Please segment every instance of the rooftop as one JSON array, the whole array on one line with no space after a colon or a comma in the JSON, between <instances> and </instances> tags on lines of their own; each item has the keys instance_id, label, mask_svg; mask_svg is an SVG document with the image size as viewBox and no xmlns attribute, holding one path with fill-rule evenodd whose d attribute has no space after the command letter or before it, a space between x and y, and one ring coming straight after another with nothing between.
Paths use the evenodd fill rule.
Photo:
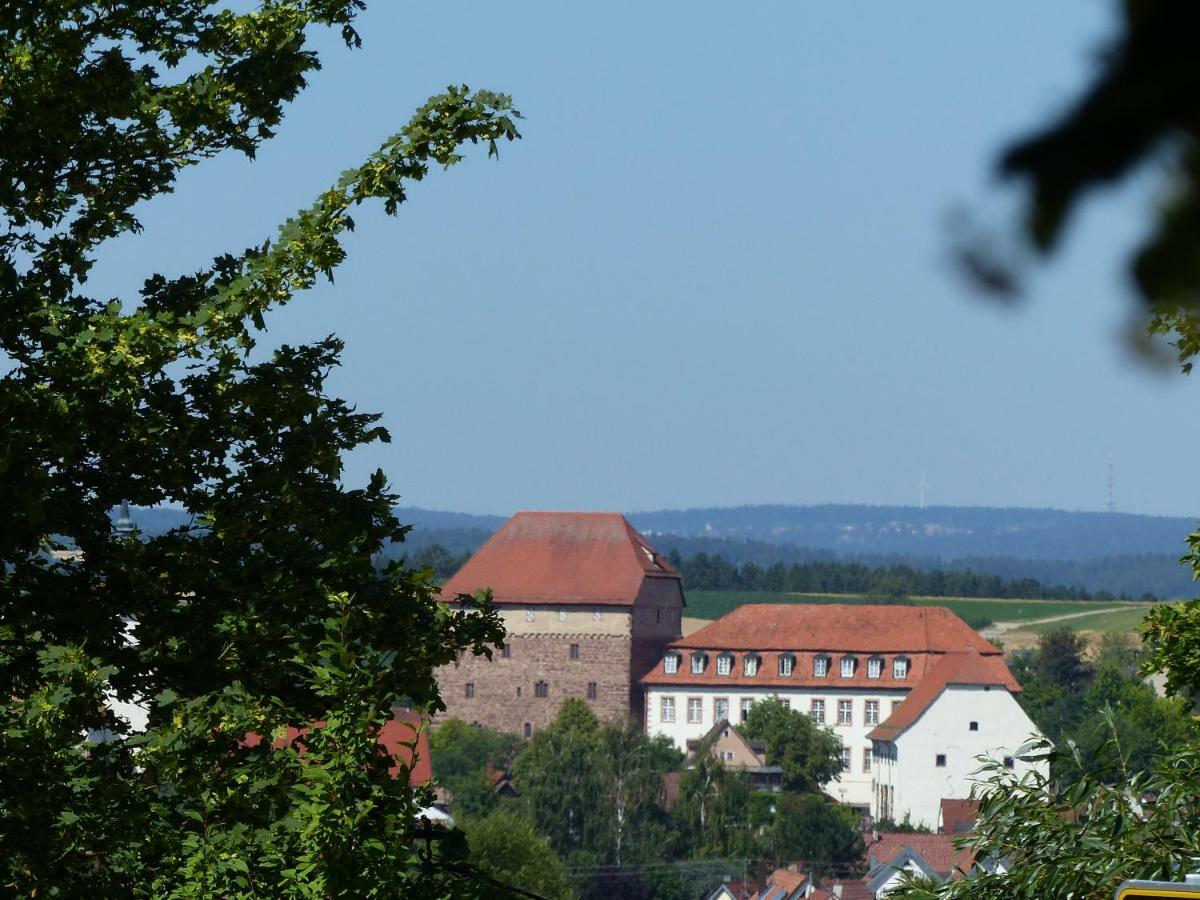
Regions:
<instances>
[{"instance_id":1,"label":"rooftop","mask_svg":"<svg viewBox=\"0 0 1200 900\"><path fill-rule=\"evenodd\" d=\"M879 834L879 838L868 843L866 852L868 868L873 869L881 865L889 865L907 849L914 851L940 875L946 879L957 871L965 872L969 870L972 860L972 851L955 849L953 836L941 834L887 832Z\"/></svg>"},{"instance_id":2,"label":"rooftop","mask_svg":"<svg viewBox=\"0 0 1200 900\"><path fill-rule=\"evenodd\" d=\"M473 593L489 587L498 604L526 604L633 605L647 577L680 579L679 573L619 513L519 512L503 525L442 588L443 597Z\"/></svg>"}]
</instances>

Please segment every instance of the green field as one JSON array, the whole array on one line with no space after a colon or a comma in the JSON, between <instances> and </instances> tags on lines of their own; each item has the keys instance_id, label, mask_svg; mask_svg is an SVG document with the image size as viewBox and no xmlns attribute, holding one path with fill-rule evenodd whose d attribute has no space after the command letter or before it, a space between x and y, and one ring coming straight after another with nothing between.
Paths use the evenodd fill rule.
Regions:
<instances>
[{"instance_id":1,"label":"green field","mask_svg":"<svg viewBox=\"0 0 1200 900\"><path fill-rule=\"evenodd\" d=\"M1088 611L1102 608L1116 611L1032 627L1032 629L1049 629L1063 625L1096 630L1132 630L1148 608L1141 604L1124 604L1116 602L1060 601L971 598L912 598L896 602L922 606L939 606L948 608L974 628L981 629L994 622L1020 622ZM855 595L819 595L791 593L693 590L687 592L686 616L713 620L746 603L812 603L819 604L842 603L859 604L878 601Z\"/></svg>"}]
</instances>

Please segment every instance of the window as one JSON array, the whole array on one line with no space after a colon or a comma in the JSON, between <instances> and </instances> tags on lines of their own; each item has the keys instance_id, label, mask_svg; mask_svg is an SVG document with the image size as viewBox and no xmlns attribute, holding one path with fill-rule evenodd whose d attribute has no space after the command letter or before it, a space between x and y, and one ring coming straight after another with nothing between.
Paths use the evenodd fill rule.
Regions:
<instances>
[{"instance_id":1,"label":"window","mask_svg":"<svg viewBox=\"0 0 1200 900\"><path fill-rule=\"evenodd\" d=\"M838 725L852 725L852 700L838 700Z\"/></svg>"},{"instance_id":2,"label":"window","mask_svg":"<svg viewBox=\"0 0 1200 900\"><path fill-rule=\"evenodd\" d=\"M810 709L810 716L813 721L819 724L824 724L826 720L825 717L825 701L822 699L812 699Z\"/></svg>"},{"instance_id":3,"label":"window","mask_svg":"<svg viewBox=\"0 0 1200 900\"><path fill-rule=\"evenodd\" d=\"M842 745L840 752L840 758L842 771L846 772L850 771L851 765L851 751L848 746Z\"/></svg>"},{"instance_id":4,"label":"window","mask_svg":"<svg viewBox=\"0 0 1200 900\"><path fill-rule=\"evenodd\" d=\"M691 672L694 674L702 674L704 671L706 660L705 654L701 653L695 653L691 659Z\"/></svg>"},{"instance_id":5,"label":"window","mask_svg":"<svg viewBox=\"0 0 1200 900\"><path fill-rule=\"evenodd\" d=\"M506 659L511 657L511 648L509 644L506 643L501 645L501 657Z\"/></svg>"},{"instance_id":6,"label":"window","mask_svg":"<svg viewBox=\"0 0 1200 900\"><path fill-rule=\"evenodd\" d=\"M728 698L715 698L713 702L714 722L718 723L722 721L727 721L729 716L729 703Z\"/></svg>"},{"instance_id":7,"label":"window","mask_svg":"<svg viewBox=\"0 0 1200 900\"><path fill-rule=\"evenodd\" d=\"M902 703L902 699L893 699L891 702L891 712L894 714L900 707Z\"/></svg>"},{"instance_id":8,"label":"window","mask_svg":"<svg viewBox=\"0 0 1200 900\"><path fill-rule=\"evenodd\" d=\"M728 654L722 654L717 657L717 675L725 676L730 675L732 663L732 656Z\"/></svg>"},{"instance_id":9,"label":"window","mask_svg":"<svg viewBox=\"0 0 1200 900\"><path fill-rule=\"evenodd\" d=\"M569 658L573 660L578 660L580 657L580 645L574 643L570 645L569 652Z\"/></svg>"},{"instance_id":10,"label":"window","mask_svg":"<svg viewBox=\"0 0 1200 900\"><path fill-rule=\"evenodd\" d=\"M945 754L937 754L935 760L935 765L938 767L946 767L946 759L947 759Z\"/></svg>"},{"instance_id":11,"label":"window","mask_svg":"<svg viewBox=\"0 0 1200 900\"><path fill-rule=\"evenodd\" d=\"M667 674L676 674L678 670L679 657L674 654L667 654L664 659L664 672Z\"/></svg>"},{"instance_id":12,"label":"window","mask_svg":"<svg viewBox=\"0 0 1200 900\"><path fill-rule=\"evenodd\" d=\"M687 722L693 724L699 724L702 720L702 710L703 702L701 698L692 697L687 700Z\"/></svg>"},{"instance_id":13,"label":"window","mask_svg":"<svg viewBox=\"0 0 1200 900\"><path fill-rule=\"evenodd\" d=\"M535 697L544 698L548 697L548 684L543 681L538 681L535 685Z\"/></svg>"},{"instance_id":14,"label":"window","mask_svg":"<svg viewBox=\"0 0 1200 900\"><path fill-rule=\"evenodd\" d=\"M786 698L781 698L775 695L774 699L781 703L785 709L790 709L790 699Z\"/></svg>"},{"instance_id":15,"label":"window","mask_svg":"<svg viewBox=\"0 0 1200 900\"><path fill-rule=\"evenodd\" d=\"M673 723L675 720L675 701L673 697L661 697L660 714L660 721L666 723Z\"/></svg>"},{"instance_id":16,"label":"window","mask_svg":"<svg viewBox=\"0 0 1200 900\"><path fill-rule=\"evenodd\" d=\"M516 695L519 699L522 695L522 687L517 685L516 690Z\"/></svg>"},{"instance_id":17,"label":"window","mask_svg":"<svg viewBox=\"0 0 1200 900\"><path fill-rule=\"evenodd\" d=\"M559 610L557 614L558 620L560 622L565 622L567 619L567 612L564 610Z\"/></svg>"},{"instance_id":18,"label":"window","mask_svg":"<svg viewBox=\"0 0 1200 900\"><path fill-rule=\"evenodd\" d=\"M794 657L785 654L779 657L778 668L779 675L783 677L788 677L792 675L794 664Z\"/></svg>"},{"instance_id":19,"label":"window","mask_svg":"<svg viewBox=\"0 0 1200 900\"><path fill-rule=\"evenodd\" d=\"M856 666L856 657L848 656L842 658L840 666L840 673L842 678L850 678L855 674Z\"/></svg>"},{"instance_id":20,"label":"window","mask_svg":"<svg viewBox=\"0 0 1200 900\"><path fill-rule=\"evenodd\" d=\"M908 659L904 657L896 657L893 662L893 678L902 680L907 678L909 663Z\"/></svg>"},{"instance_id":21,"label":"window","mask_svg":"<svg viewBox=\"0 0 1200 900\"><path fill-rule=\"evenodd\" d=\"M740 703L740 718L741 722L745 722L747 720L751 707L753 704L753 700L743 698Z\"/></svg>"},{"instance_id":22,"label":"window","mask_svg":"<svg viewBox=\"0 0 1200 900\"><path fill-rule=\"evenodd\" d=\"M829 669L829 658L826 656L815 656L813 662L813 676L821 678L827 677Z\"/></svg>"},{"instance_id":23,"label":"window","mask_svg":"<svg viewBox=\"0 0 1200 900\"><path fill-rule=\"evenodd\" d=\"M863 753L863 768L862 770L864 774L872 772L872 757L873 755L871 747L865 747Z\"/></svg>"},{"instance_id":24,"label":"window","mask_svg":"<svg viewBox=\"0 0 1200 900\"><path fill-rule=\"evenodd\" d=\"M465 697L469 699L474 698L475 694L475 687L474 683L469 682L465 684Z\"/></svg>"},{"instance_id":25,"label":"window","mask_svg":"<svg viewBox=\"0 0 1200 900\"><path fill-rule=\"evenodd\" d=\"M867 675L869 679L878 679L882 676L883 660L881 657L871 657L868 661Z\"/></svg>"},{"instance_id":26,"label":"window","mask_svg":"<svg viewBox=\"0 0 1200 900\"><path fill-rule=\"evenodd\" d=\"M534 622L535 618L534 611L530 610L526 610L524 614L525 621L529 623Z\"/></svg>"},{"instance_id":27,"label":"window","mask_svg":"<svg viewBox=\"0 0 1200 900\"><path fill-rule=\"evenodd\" d=\"M865 703L865 725L875 725L879 724L879 707L880 705L878 700L867 700Z\"/></svg>"},{"instance_id":28,"label":"window","mask_svg":"<svg viewBox=\"0 0 1200 900\"><path fill-rule=\"evenodd\" d=\"M524 737L527 739L532 736L532 727L530 722L525 722L523 729Z\"/></svg>"},{"instance_id":29,"label":"window","mask_svg":"<svg viewBox=\"0 0 1200 900\"><path fill-rule=\"evenodd\" d=\"M969 731L976 732L979 730L979 725L978 721L969 721Z\"/></svg>"},{"instance_id":30,"label":"window","mask_svg":"<svg viewBox=\"0 0 1200 900\"><path fill-rule=\"evenodd\" d=\"M744 660L744 674L748 677L753 677L757 675L759 660L759 656L752 654L747 654Z\"/></svg>"},{"instance_id":31,"label":"window","mask_svg":"<svg viewBox=\"0 0 1200 900\"><path fill-rule=\"evenodd\" d=\"M596 682L588 682L586 692L586 696L588 700L596 700L598 691Z\"/></svg>"}]
</instances>

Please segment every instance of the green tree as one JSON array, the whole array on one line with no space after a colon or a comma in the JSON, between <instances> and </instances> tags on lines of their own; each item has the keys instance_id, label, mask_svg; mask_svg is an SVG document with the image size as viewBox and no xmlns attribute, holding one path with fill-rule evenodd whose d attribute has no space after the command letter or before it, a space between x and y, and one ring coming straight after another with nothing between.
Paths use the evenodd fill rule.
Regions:
<instances>
[{"instance_id":1,"label":"green tree","mask_svg":"<svg viewBox=\"0 0 1200 900\"><path fill-rule=\"evenodd\" d=\"M805 871L819 876L859 863L865 849L857 818L849 809L833 804L825 797L814 794L781 793L775 798L775 819L771 832L771 842L775 857L781 861L803 861Z\"/></svg>"},{"instance_id":2,"label":"green tree","mask_svg":"<svg viewBox=\"0 0 1200 900\"><path fill-rule=\"evenodd\" d=\"M692 758L692 764L681 772L679 782L679 797L672 811L688 855L711 858L754 857L758 855L751 820L751 789L747 779L739 773L732 772L711 752L715 737L709 737L702 741Z\"/></svg>"},{"instance_id":3,"label":"green tree","mask_svg":"<svg viewBox=\"0 0 1200 900\"><path fill-rule=\"evenodd\" d=\"M841 769L840 757L841 741L831 730L817 726L810 717L774 697L754 703L740 730L749 739L766 741L767 749L767 764L780 766L783 770L783 786L786 791L816 793L826 783L840 775Z\"/></svg>"},{"instance_id":4,"label":"green tree","mask_svg":"<svg viewBox=\"0 0 1200 900\"><path fill-rule=\"evenodd\" d=\"M0 659L0 885L18 895L187 896L435 896L456 890L454 838L417 840L413 813L429 799L395 777L375 734L399 704L441 708L432 670L463 651L485 653L504 636L491 604L463 597L461 611L441 603L429 577L375 560L385 543L404 538L383 473L356 487L342 485L344 452L389 436L376 419L327 394L325 380L342 351L337 339L253 353L270 313L339 265L353 207L373 200L395 214L410 183L458 161L461 146L516 138L515 113L505 96L453 87L423 106L408 125L281 227L276 238L177 276L148 273L138 297L89 297L87 276L112 239L139 230L139 205L170 192L180 171L230 150L252 157L320 63L308 40L319 27L334 27L352 47L361 0L266 0L240 13L212 0L61 0L51 3L0 3L0 353L7 367L0 387ZM113 535L108 512L122 499L143 505L174 503L191 513L190 523L157 537ZM149 730L135 736L102 702L106 692L147 705ZM289 747L244 740L323 722ZM81 746L84 733L107 735L103 743Z\"/></svg>"},{"instance_id":5,"label":"green tree","mask_svg":"<svg viewBox=\"0 0 1200 900\"><path fill-rule=\"evenodd\" d=\"M463 825L470 850L470 859L483 873L503 885L512 886L554 900L569 900L575 896L568 871L545 839L538 833L527 816L511 810L498 810L484 818L467 820Z\"/></svg>"},{"instance_id":6,"label":"green tree","mask_svg":"<svg viewBox=\"0 0 1200 900\"><path fill-rule=\"evenodd\" d=\"M471 724L457 718L450 718L441 722L429 737L434 776L451 794L455 813L483 817L494 808L497 801L494 784L487 774L488 764L508 772L524 742L518 736Z\"/></svg>"}]
</instances>

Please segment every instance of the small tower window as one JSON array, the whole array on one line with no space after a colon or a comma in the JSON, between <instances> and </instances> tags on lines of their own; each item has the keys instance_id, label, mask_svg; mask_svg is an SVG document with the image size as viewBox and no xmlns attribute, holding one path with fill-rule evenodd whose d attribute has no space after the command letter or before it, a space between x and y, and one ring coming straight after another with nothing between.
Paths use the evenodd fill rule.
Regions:
<instances>
[{"instance_id":1,"label":"small tower window","mask_svg":"<svg viewBox=\"0 0 1200 900\"><path fill-rule=\"evenodd\" d=\"M548 684L542 680L535 683L535 697L542 698L548 697Z\"/></svg>"},{"instance_id":2,"label":"small tower window","mask_svg":"<svg viewBox=\"0 0 1200 900\"><path fill-rule=\"evenodd\" d=\"M470 699L474 698L475 694L475 687L474 683L469 682L465 684L465 698Z\"/></svg>"},{"instance_id":3,"label":"small tower window","mask_svg":"<svg viewBox=\"0 0 1200 900\"><path fill-rule=\"evenodd\" d=\"M530 738L532 735L532 726L530 722L525 722L523 728L523 732L526 739Z\"/></svg>"},{"instance_id":4,"label":"small tower window","mask_svg":"<svg viewBox=\"0 0 1200 900\"><path fill-rule=\"evenodd\" d=\"M575 643L570 645L569 652L569 659L576 660L580 659L580 645Z\"/></svg>"}]
</instances>

